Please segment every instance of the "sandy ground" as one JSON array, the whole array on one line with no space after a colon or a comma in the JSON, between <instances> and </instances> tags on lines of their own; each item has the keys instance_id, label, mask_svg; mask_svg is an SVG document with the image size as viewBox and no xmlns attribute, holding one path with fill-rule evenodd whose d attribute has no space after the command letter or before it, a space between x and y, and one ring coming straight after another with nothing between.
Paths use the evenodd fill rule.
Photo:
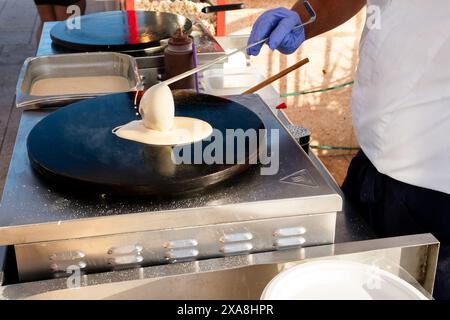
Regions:
<instances>
[{"instance_id":1,"label":"sandy ground","mask_svg":"<svg viewBox=\"0 0 450 320\"><path fill-rule=\"evenodd\" d=\"M265 48L260 56L253 59L252 64L264 72L267 76L272 75L306 57L310 59L310 63L287 77L275 83L276 89L283 94L327 88L347 82L353 79L358 59L358 50L361 31L364 24L365 13L361 12L356 17L334 30L308 41L294 54L285 56ZM323 93L310 94L287 98L287 114L294 123L303 125L312 131L312 144L324 146L358 147L353 130L351 112L351 94L352 86ZM227 13L227 34L250 34L252 24L263 11L275 6L274 1L250 0L245 0L246 9ZM341 183L345 177L348 165L356 151L321 150L316 151L337 181ZM276 6L291 7L296 1L277 1Z\"/></svg>"}]
</instances>

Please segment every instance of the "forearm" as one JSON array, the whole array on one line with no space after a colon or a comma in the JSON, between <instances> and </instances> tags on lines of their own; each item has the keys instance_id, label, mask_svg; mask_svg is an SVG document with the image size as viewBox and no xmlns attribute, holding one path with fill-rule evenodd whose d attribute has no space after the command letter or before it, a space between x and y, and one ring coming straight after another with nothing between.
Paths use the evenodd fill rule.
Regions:
<instances>
[{"instance_id":1,"label":"forearm","mask_svg":"<svg viewBox=\"0 0 450 320\"><path fill-rule=\"evenodd\" d=\"M308 39L333 29L350 19L360 11L367 2L367 0L309 0L309 1L317 14L317 20L312 24L305 26L306 39ZM303 0L299 0L292 9L298 12L303 22L308 20L308 14L304 6Z\"/></svg>"}]
</instances>

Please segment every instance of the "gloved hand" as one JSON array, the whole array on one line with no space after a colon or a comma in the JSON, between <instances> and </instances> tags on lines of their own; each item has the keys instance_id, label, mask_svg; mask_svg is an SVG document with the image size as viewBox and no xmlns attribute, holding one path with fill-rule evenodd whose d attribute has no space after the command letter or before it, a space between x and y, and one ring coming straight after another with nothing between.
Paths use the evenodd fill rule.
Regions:
<instances>
[{"instance_id":1,"label":"gloved hand","mask_svg":"<svg viewBox=\"0 0 450 320\"><path fill-rule=\"evenodd\" d=\"M269 47L273 50L278 50L284 54L290 54L296 51L305 40L305 33L303 28L293 31L293 28L302 24L299 14L292 10L284 8L278 8L267 11L259 17L253 27L248 44L250 45L270 36L270 40L268 42ZM247 51L249 55L257 56L260 52L263 44L251 48Z\"/></svg>"}]
</instances>

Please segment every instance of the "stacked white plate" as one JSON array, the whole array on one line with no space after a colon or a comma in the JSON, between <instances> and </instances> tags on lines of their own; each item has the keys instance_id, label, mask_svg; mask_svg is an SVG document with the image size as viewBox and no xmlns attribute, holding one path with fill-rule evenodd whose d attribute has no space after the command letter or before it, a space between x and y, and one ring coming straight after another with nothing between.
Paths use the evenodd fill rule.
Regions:
<instances>
[{"instance_id":1,"label":"stacked white plate","mask_svg":"<svg viewBox=\"0 0 450 320\"><path fill-rule=\"evenodd\" d=\"M291 268L281 273L270 282L263 292L261 299L266 300L428 300L426 296L413 286L399 277L378 268L378 267L365 264L347 261L333 260L324 261L309 262Z\"/></svg>"}]
</instances>

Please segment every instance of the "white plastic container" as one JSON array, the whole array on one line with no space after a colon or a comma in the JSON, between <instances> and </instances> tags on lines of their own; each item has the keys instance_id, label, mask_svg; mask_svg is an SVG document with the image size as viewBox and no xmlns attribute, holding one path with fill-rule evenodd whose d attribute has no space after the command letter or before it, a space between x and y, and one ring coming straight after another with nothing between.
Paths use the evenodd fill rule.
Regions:
<instances>
[{"instance_id":1,"label":"white plastic container","mask_svg":"<svg viewBox=\"0 0 450 320\"><path fill-rule=\"evenodd\" d=\"M373 266L361 263L337 260L329 260L325 261L309 262L291 268L281 273L277 276L268 284L263 293L261 299L264 300L428 300L428 298L413 286L399 277Z\"/></svg>"},{"instance_id":2,"label":"white plastic container","mask_svg":"<svg viewBox=\"0 0 450 320\"><path fill-rule=\"evenodd\" d=\"M229 69L210 69L203 72L203 84L206 93L214 95L221 96L241 94L250 88L261 82L265 79L256 69L250 68L233 68Z\"/></svg>"}]
</instances>

